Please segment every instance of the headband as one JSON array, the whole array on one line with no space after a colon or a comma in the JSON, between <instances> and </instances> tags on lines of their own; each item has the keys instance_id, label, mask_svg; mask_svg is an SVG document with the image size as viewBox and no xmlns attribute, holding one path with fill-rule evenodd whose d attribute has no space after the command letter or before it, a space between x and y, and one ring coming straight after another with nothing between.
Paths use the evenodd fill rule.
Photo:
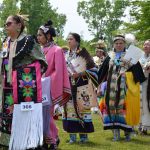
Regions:
<instances>
[{"instance_id":1,"label":"headband","mask_svg":"<svg viewBox=\"0 0 150 150\"><path fill-rule=\"evenodd\" d=\"M115 37L113 40L114 43L116 40L123 40L125 43L125 38L123 37Z\"/></svg>"},{"instance_id":2,"label":"headband","mask_svg":"<svg viewBox=\"0 0 150 150\"><path fill-rule=\"evenodd\" d=\"M42 27L41 25L39 29L42 29L44 33L47 33L49 30L49 28L44 26L43 24Z\"/></svg>"}]
</instances>

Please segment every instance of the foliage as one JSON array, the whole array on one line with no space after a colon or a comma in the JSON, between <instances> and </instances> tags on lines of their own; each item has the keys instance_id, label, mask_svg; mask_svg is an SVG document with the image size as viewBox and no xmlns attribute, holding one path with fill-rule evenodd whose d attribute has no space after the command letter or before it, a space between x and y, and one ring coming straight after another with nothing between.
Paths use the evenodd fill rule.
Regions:
<instances>
[{"instance_id":1,"label":"foliage","mask_svg":"<svg viewBox=\"0 0 150 150\"><path fill-rule=\"evenodd\" d=\"M0 30L0 51L2 50L2 46L3 36L2 38L3 34L2 30Z\"/></svg>"},{"instance_id":2,"label":"foliage","mask_svg":"<svg viewBox=\"0 0 150 150\"><path fill-rule=\"evenodd\" d=\"M89 53L93 56L95 55L95 47L93 46L91 46L89 41L86 41L81 39L81 43L80 47L83 48L83 47L86 48ZM57 37L54 39L57 44L61 47L63 46L67 46L67 40L65 40L61 37L57 36L59 37Z\"/></svg>"},{"instance_id":3,"label":"foliage","mask_svg":"<svg viewBox=\"0 0 150 150\"><path fill-rule=\"evenodd\" d=\"M0 38L0 52L2 49L2 40Z\"/></svg>"},{"instance_id":4,"label":"foliage","mask_svg":"<svg viewBox=\"0 0 150 150\"><path fill-rule=\"evenodd\" d=\"M129 23L124 24L126 25L127 29L128 30L135 33L138 40L145 41L143 40L150 39L150 2L149 0L141 1L137 1L133 0L135 1L131 1L130 5L131 9L130 14L132 18L131 22Z\"/></svg>"},{"instance_id":5,"label":"foliage","mask_svg":"<svg viewBox=\"0 0 150 150\"><path fill-rule=\"evenodd\" d=\"M54 42L55 40L55 43L61 47L63 46L67 46L67 41L61 37L60 36L56 36L58 37L55 37Z\"/></svg>"},{"instance_id":6,"label":"foliage","mask_svg":"<svg viewBox=\"0 0 150 150\"><path fill-rule=\"evenodd\" d=\"M87 49L87 50L90 54L92 56L96 55L95 54L95 47L89 44L92 42L88 41L85 41L83 40L82 39L81 44L82 49L83 47Z\"/></svg>"},{"instance_id":7,"label":"foliage","mask_svg":"<svg viewBox=\"0 0 150 150\"><path fill-rule=\"evenodd\" d=\"M1 6L0 13L1 18L0 19L0 26L3 27L3 26L5 22L5 21L9 15L14 15L18 13L18 9L17 4L18 0L3 0L3 2Z\"/></svg>"},{"instance_id":8,"label":"foliage","mask_svg":"<svg viewBox=\"0 0 150 150\"><path fill-rule=\"evenodd\" d=\"M19 13L24 15L24 14L29 16L29 20L27 24L27 29L28 33L35 35L37 31L38 27L45 23L50 19L53 21L53 24L56 29L57 33L62 34L64 26L66 22L66 16L63 14L58 14L57 9L53 9L49 1L50 0L3 0L2 6L0 12L1 17L0 20L0 26L3 27L3 25L6 19L9 15L13 15Z\"/></svg>"},{"instance_id":9,"label":"foliage","mask_svg":"<svg viewBox=\"0 0 150 150\"><path fill-rule=\"evenodd\" d=\"M2 46L2 42L5 36L4 30L2 29L4 26L5 21L9 15L13 15L17 13L18 11L18 9L17 4L18 0L4 0L2 4L0 4L0 17L1 15L0 20L0 50Z\"/></svg>"},{"instance_id":10,"label":"foliage","mask_svg":"<svg viewBox=\"0 0 150 150\"><path fill-rule=\"evenodd\" d=\"M87 24L88 22L89 29L91 32L95 37L98 41L98 38L103 36L104 34L108 40L110 44L112 41L113 32L118 29L123 22L120 18L124 16L124 11L125 9L128 5L128 0L121 0L123 1L117 0L113 1L107 0L92 0L88 1L84 0L85 1L78 2L78 6L77 10L80 16L81 14L86 21Z\"/></svg>"},{"instance_id":11,"label":"foliage","mask_svg":"<svg viewBox=\"0 0 150 150\"><path fill-rule=\"evenodd\" d=\"M62 14L58 14L57 11L57 9L53 9L48 0L30 0L21 0L21 8L20 12L23 14L28 14L29 16L29 21L28 25L29 33L32 34L36 34L38 27L45 23L49 20L52 20L54 25L56 28L57 33L62 34L64 26L66 22L66 16Z\"/></svg>"}]
</instances>

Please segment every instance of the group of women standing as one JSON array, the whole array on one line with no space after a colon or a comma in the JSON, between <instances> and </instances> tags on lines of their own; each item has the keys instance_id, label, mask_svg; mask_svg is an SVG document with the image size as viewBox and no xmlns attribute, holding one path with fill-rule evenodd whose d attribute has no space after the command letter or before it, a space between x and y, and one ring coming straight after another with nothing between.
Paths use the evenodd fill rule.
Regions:
<instances>
[{"instance_id":1,"label":"group of women standing","mask_svg":"<svg viewBox=\"0 0 150 150\"><path fill-rule=\"evenodd\" d=\"M71 93L68 73L64 56L62 49L54 43L53 39L56 35L55 30L52 26L52 22L50 21L40 27L39 28L37 36L38 44L34 38L30 36L23 34L24 27L24 19L20 16L16 15L14 16L9 16L6 21L5 26L6 31L8 35L3 44L1 55L0 63L1 67L1 99L0 104L1 108L0 113L0 145L5 149L16 150L37 149L41 149L41 147L47 149L55 150L60 141L58 135L58 131L54 122L53 117L54 105L58 104L61 106L67 103L70 97ZM46 91L44 95L42 94Z\"/></svg>"},{"instance_id":2,"label":"group of women standing","mask_svg":"<svg viewBox=\"0 0 150 150\"><path fill-rule=\"evenodd\" d=\"M23 31L25 27L23 17L16 15L7 17L5 25L5 29L7 33L7 38L4 40L2 49L0 62L1 68L0 73L1 71L1 82L0 96L1 94L0 109L0 146L4 149L16 150L37 149L47 149L56 150L60 140L58 134L58 130L54 122L53 115L55 105L64 106L63 123L64 130L70 133L70 143L76 141L76 133L80 133L81 142L84 142L88 140L87 133L95 131L94 129L90 112L91 103L93 103L90 99L95 97L95 88L97 85L97 70L91 57L86 49L80 49L80 36L75 33L70 33L68 39L70 50L65 56L63 50L55 44L53 39L56 35L54 27L52 25L52 21L49 21L45 24L39 27L37 34L37 39L35 39L31 36L25 35ZM94 105L96 105L96 98ZM71 129L72 125L74 130Z\"/></svg>"},{"instance_id":3,"label":"group of women standing","mask_svg":"<svg viewBox=\"0 0 150 150\"><path fill-rule=\"evenodd\" d=\"M24 19L20 16L16 15L14 16L9 16L6 21L5 28L8 36L4 41L0 61L0 135L0 145L3 149L16 150L37 149L56 150L60 141L57 128L53 119L54 107L57 103L59 107L63 106L62 120L64 130L69 133L70 138L69 143L73 143L77 141L77 134L79 132L80 142L84 143L88 141L88 133L94 132L94 127L92 122L91 107L97 106L97 97L96 92L97 88L103 89L103 98L100 102L100 109L104 125L104 129L112 129L115 141L120 139L120 128L125 131L126 140L130 140L130 133L133 129L133 126L138 124L140 113L139 109L140 103L138 93L140 89L140 83L143 83L143 89L147 89L147 96L145 97L146 93L143 93L143 107L145 112L141 121L141 126L143 130L148 128L147 123L148 116L146 114L150 112L149 81L149 58L150 48L145 48L145 54L141 60L141 64L138 62L134 65L125 61L123 58L126 53L125 42L125 38L119 35L114 38L114 51L109 55L105 54L101 66L96 66L93 59L85 48L80 48L80 36L76 33L70 33L68 36L68 42L69 50L65 54L61 48L55 44L53 39L56 35L52 22L51 20L39 27L36 40L31 36L23 34L24 27ZM148 39L145 43L146 47L150 47ZM103 51L106 47L98 47ZM130 107L134 104L134 108Z\"/></svg>"}]
</instances>

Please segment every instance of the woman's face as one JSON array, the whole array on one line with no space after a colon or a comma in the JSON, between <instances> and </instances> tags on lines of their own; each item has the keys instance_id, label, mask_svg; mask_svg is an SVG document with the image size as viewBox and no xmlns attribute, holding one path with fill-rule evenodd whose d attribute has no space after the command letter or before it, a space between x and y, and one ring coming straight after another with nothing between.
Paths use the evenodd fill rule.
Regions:
<instances>
[{"instance_id":1,"label":"woman's face","mask_svg":"<svg viewBox=\"0 0 150 150\"><path fill-rule=\"evenodd\" d=\"M100 58L104 56L104 52L101 50L97 50L96 48L96 56Z\"/></svg>"},{"instance_id":2,"label":"woman's face","mask_svg":"<svg viewBox=\"0 0 150 150\"><path fill-rule=\"evenodd\" d=\"M143 46L144 51L146 54L150 54L150 41L145 41L144 45Z\"/></svg>"},{"instance_id":3,"label":"woman's face","mask_svg":"<svg viewBox=\"0 0 150 150\"><path fill-rule=\"evenodd\" d=\"M7 33L8 36L12 36L16 34L19 34L21 27L21 23L17 23L15 20L14 21L12 16L9 16L6 21L5 25L5 29Z\"/></svg>"},{"instance_id":4,"label":"woman's face","mask_svg":"<svg viewBox=\"0 0 150 150\"><path fill-rule=\"evenodd\" d=\"M38 30L37 37L37 39L40 45L44 46L47 42L47 40L45 36L42 31L43 30Z\"/></svg>"},{"instance_id":5,"label":"woman's face","mask_svg":"<svg viewBox=\"0 0 150 150\"><path fill-rule=\"evenodd\" d=\"M122 40L116 40L114 43L114 49L117 51L123 51L125 47L125 42Z\"/></svg>"},{"instance_id":6,"label":"woman's face","mask_svg":"<svg viewBox=\"0 0 150 150\"><path fill-rule=\"evenodd\" d=\"M69 48L72 49L76 48L78 46L78 42L76 40L73 36L73 35L70 34L70 36L69 34L67 40Z\"/></svg>"}]
</instances>

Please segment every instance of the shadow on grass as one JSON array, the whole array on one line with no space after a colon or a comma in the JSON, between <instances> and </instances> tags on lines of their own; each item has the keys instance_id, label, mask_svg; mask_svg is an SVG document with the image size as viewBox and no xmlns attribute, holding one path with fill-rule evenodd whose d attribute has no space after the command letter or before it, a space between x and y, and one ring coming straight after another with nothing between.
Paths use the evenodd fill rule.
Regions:
<instances>
[{"instance_id":1,"label":"shadow on grass","mask_svg":"<svg viewBox=\"0 0 150 150\"><path fill-rule=\"evenodd\" d=\"M131 142L135 144L142 145L149 145L150 147L150 141L144 141L140 139L132 139Z\"/></svg>"},{"instance_id":2,"label":"shadow on grass","mask_svg":"<svg viewBox=\"0 0 150 150\"><path fill-rule=\"evenodd\" d=\"M78 146L78 147L87 147L90 148L91 147L91 148L98 148L99 147L99 148L109 148L110 145L108 143L105 144L105 143L102 144L102 143L96 143L96 142L89 141L85 143L76 142L76 143L70 144L70 145L72 145L72 146ZM60 148L59 150L61 150ZM69 144L68 144L69 145Z\"/></svg>"},{"instance_id":3,"label":"shadow on grass","mask_svg":"<svg viewBox=\"0 0 150 150\"><path fill-rule=\"evenodd\" d=\"M130 141L126 141L125 138L120 138L120 140L119 141L115 141L117 144L117 142L120 143L128 143L133 144L131 143L138 145L150 146L150 142L149 141L145 141L140 139L132 139L132 137ZM115 142L111 139L113 138L108 137L110 138L107 138L105 139L111 142Z\"/></svg>"}]
</instances>

